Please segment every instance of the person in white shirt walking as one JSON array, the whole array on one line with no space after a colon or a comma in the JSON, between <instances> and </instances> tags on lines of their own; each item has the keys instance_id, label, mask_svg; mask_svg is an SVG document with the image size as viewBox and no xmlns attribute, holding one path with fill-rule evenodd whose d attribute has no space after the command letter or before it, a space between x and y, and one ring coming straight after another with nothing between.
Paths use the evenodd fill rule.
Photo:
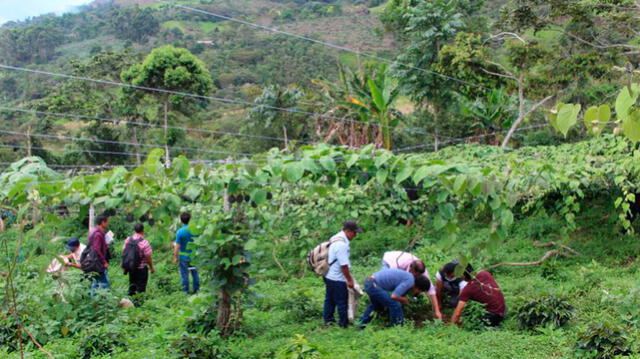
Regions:
<instances>
[{"instance_id":1,"label":"person in white shirt walking","mask_svg":"<svg viewBox=\"0 0 640 359\"><path fill-rule=\"evenodd\" d=\"M339 319L338 324L342 327L348 327L348 288L353 288L354 282L350 269L350 243L362 229L358 227L357 223L352 221L347 221L343 223L343 230L331 237L328 256L329 270L324 278L326 290L323 314L325 326L335 322L334 313L337 308Z\"/></svg>"}]
</instances>

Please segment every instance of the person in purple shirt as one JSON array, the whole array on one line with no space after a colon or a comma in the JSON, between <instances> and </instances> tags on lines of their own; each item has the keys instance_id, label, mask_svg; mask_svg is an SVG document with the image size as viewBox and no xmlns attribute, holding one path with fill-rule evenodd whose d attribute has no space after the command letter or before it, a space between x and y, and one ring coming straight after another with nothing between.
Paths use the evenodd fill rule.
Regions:
<instances>
[{"instance_id":1,"label":"person in purple shirt","mask_svg":"<svg viewBox=\"0 0 640 359\"><path fill-rule=\"evenodd\" d=\"M411 273L403 270L395 269L383 269L368 277L365 282L365 291L368 295L371 302L360 319L361 328L364 328L372 319L371 314L375 311L380 313L387 309L391 318L392 325L403 324L404 315L402 305L410 303L406 295L410 292L416 295L422 292L426 292L430 289L431 284L427 278L423 276L416 277Z\"/></svg>"},{"instance_id":2,"label":"person in purple shirt","mask_svg":"<svg viewBox=\"0 0 640 359\"><path fill-rule=\"evenodd\" d=\"M91 290L92 296L96 289L108 289L110 285L108 278L108 270L109 264L107 260L108 256L107 252L108 248L105 238L105 234L108 224L108 217L104 215L101 215L96 218L95 222L96 226L89 233L87 245L92 245L93 250L96 252L98 258L102 264L104 269L103 271L98 273L93 277L92 282Z\"/></svg>"}]
</instances>

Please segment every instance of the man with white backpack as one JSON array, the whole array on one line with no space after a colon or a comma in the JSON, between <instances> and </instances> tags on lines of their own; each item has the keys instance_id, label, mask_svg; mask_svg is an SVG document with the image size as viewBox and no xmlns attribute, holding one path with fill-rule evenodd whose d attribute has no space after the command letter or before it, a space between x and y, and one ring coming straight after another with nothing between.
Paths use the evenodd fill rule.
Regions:
<instances>
[{"instance_id":1,"label":"man with white backpack","mask_svg":"<svg viewBox=\"0 0 640 359\"><path fill-rule=\"evenodd\" d=\"M352 221L347 221L343 223L343 230L332 236L329 241L319 245L310 252L308 256L308 260L309 264L316 274L323 276L326 288L323 316L325 325L335 323L334 313L337 307L339 319L338 324L342 327L347 327L349 322L348 314L349 292L349 288L354 288L354 280L350 271L350 243L362 229L358 227L357 223Z\"/></svg>"}]
</instances>

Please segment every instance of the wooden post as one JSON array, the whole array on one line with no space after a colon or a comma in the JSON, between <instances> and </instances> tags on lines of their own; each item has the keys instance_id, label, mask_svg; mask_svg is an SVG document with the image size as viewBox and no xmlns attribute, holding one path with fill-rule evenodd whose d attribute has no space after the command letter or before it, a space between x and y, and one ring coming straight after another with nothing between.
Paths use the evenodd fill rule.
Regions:
<instances>
[{"instance_id":1,"label":"wooden post","mask_svg":"<svg viewBox=\"0 0 640 359\"><path fill-rule=\"evenodd\" d=\"M221 333L224 338L229 334L229 323L231 315L231 308L232 300L231 295L226 289L222 288L219 294L220 299L218 303L218 311L216 321L216 325L218 329ZM230 213L230 203L229 199L228 188L225 188L223 195L223 209L225 213ZM225 164L231 164L231 160L229 157L225 162Z\"/></svg>"},{"instance_id":2,"label":"wooden post","mask_svg":"<svg viewBox=\"0 0 640 359\"><path fill-rule=\"evenodd\" d=\"M29 124L27 131L27 153L28 157L31 157L32 155L32 150L31 131L31 127Z\"/></svg>"},{"instance_id":3,"label":"wooden post","mask_svg":"<svg viewBox=\"0 0 640 359\"><path fill-rule=\"evenodd\" d=\"M170 157L168 143L168 98L164 103L164 126L165 148L165 165L167 168L170 167Z\"/></svg>"},{"instance_id":4,"label":"wooden post","mask_svg":"<svg viewBox=\"0 0 640 359\"><path fill-rule=\"evenodd\" d=\"M95 212L95 210L93 204L90 204L89 211L89 217L88 230L91 231L93 222L94 222Z\"/></svg>"}]
</instances>

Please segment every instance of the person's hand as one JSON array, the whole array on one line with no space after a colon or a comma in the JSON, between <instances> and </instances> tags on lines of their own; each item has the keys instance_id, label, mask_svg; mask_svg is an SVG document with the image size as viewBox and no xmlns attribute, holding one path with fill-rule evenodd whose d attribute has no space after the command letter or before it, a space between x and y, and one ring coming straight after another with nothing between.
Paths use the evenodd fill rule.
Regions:
<instances>
[{"instance_id":1,"label":"person's hand","mask_svg":"<svg viewBox=\"0 0 640 359\"><path fill-rule=\"evenodd\" d=\"M354 288L354 281L352 280L348 280L347 283L348 288Z\"/></svg>"},{"instance_id":2,"label":"person's hand","mask_svg":"<svg viewBox=\"0 0 640 359\"><path fill-rule=\"evenodd\" d=\"M439 311L435 313L435 317L439 320L443 321L443 317L441 312Z\"/></svg>"},{"instance_id":3,"label":"person's hand","mask_svg":"<svg viewBox=\"0 0 640 359\"><path fill-rule=\"evenodd\" d=\"M178 264L178 258L176 257L174 257L173 262L174 264Z\"/></svg>"},{"instance_id":4,"label":"person's hand","mask_svg":"<svg viewBox=\"0 0 640 359\"><path fill-rule=\"evenodd\" d=\"M105 269L105 270L109 268L109 263L106 263L104 267Z\"/></svg>"},{"instance_id":5,"label":"person's hand","mask_svg":"<svg viewBox=\"0 0 640 359\"><path fill-rule=\"evenodd\" d=\"M151 273L154 274L155 274L155 269L154 268L150 268Z\"/></svg>"}]
</instances>

